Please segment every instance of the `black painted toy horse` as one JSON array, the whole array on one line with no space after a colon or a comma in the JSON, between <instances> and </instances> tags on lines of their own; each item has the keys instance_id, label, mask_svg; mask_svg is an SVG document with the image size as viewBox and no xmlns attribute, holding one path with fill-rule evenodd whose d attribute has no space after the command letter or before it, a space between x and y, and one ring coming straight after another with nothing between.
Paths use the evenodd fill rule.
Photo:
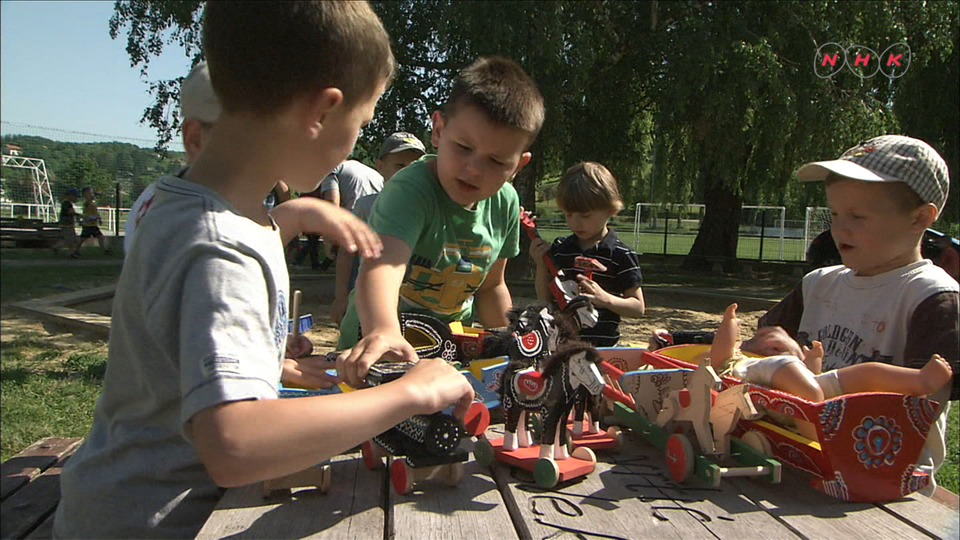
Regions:
<instances>
[{"instance_id":1,"label":"black painted toy horse","mask_svg":"<svg viewBox=\"0 0 960 540\"><path fill-rule=\"evenodd\" d=\"M508 316L511 323L506 332L497 333L512 359L503 376L500 391L505 420L504 450L511 450L531 444L523 417L525 412L537 412L541 413L542 427L540 439L540 457L567 459L565 419L578 403L582 420L582 409L589 397L601 395L605 383L599 369L600 355L592 345L576 340L577 326L572 313L578 308L574 306L559 312L536 306L511 311Z\"/></svg>"}]
</instances>

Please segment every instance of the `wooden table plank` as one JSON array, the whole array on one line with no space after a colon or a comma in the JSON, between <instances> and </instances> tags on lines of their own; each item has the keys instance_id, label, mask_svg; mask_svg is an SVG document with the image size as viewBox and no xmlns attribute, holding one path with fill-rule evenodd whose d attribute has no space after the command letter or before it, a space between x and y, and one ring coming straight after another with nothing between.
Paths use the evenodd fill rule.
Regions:
<instances>
[{"instance_id":1,"label":"wooden table plank","mask_svg":"<svg viewBox=\"0 0 960 540\"><path fill-rule=\"evenodd\" d=\"M641 474L632 485L641 501L648 501L653 506L674 506L677 510L667 511L659 510L660 514L670 519L682 511L688 512L712 535L718 538L752 538L758 536L758 531L775 538L798 538L796 534L746 497L727 481L721 481L719 488L712 488L696 477L681 485L670 479L664 454L632 433L627 444L644 446L653 451L642 454L649 457L643 461L627 460L617 455L609 456L614 460L619 461L624 469ZM751 478L750 482L767 482L761 478ZM664 497L657 502L656 497Z\"/></svg>"},{"instance_id":2,"label":"wooden table plank","mask_svg":"<svg viewBox=\"0 0 960 540\"><path fill-rule=\"evenodd\" d=\"M498 463L494 468L494 474L503 491L505 499L512 498L515 511L521 514L515 521L522 521L528 530L527 537L540 538L556 533L558 529L536 522L537 517L544 522L580 530L627 538L754 538L759 529L779 538L792 536L789 531L734 490L677 492L665 477L666 466L659 451L631 436L620 453L600 452L596 471L582 480L559 486L555 490L546 493L534 484L530 475L524 471L512 471ZM574 504L583 512L582 516L565 515L548 499L537 499L538 494L556 496ZM690 507L707 513L706 519L681 507ZM558 502L568 515L573 508L570 504ZM534 515L534 504L544 516ZM720 516L734 519L730 521L720 520ZM700 501L700 506L691 506Z\"/></svg>"},{"instance_id":3,"label":"wooden table plank","mask_svg":"<svg viewBox=\"0 0 960 540\"><path fill-rule=\"evenodd\" d=\"M51 540L53 537L53 527L55 516L55 511L35 529L30 534L26 536L26 540Z\"/></svg>"},{"instance_id":4,"label":"wooden table plank","mask_svg":"<svg viewBox=\"0 0 960 540\"><path fill-rule=\"evenodd\" d=\"M876 505L882 509L928 534L933 537L948 539L955 539L960 538L960 515L957 510L946 506L922 495L914 493L901 500Z\"/></svg>"},{"instance_id":5,"label":"wooden table plank","mask_svg":"<svg viewBox=\"0 0 960 540\"><path fill-rule=\"evenodd\" d=\"M60 496L60 472L78 442L76 440L68 454L64 456L25 486L15 492L5 500L0 507L0 539L21 538L25 536L38 526L47 518L52 515L58 504Z\"/></svg>"},{"instance_id":6,"label":"wooden table plank","mask_svg":"<svg viewBox=\"0 0 960 540\"><path fill-rule=\"evenodd\" d=\"M0 500L4 500L66 455L72 454L83 440L79 438L70 438L48 437L38 441L23 451L4 462L0 466Z\"/></svg>"},{"instance_id":7,"label":"wooden table plank","mask_svg":"<svg viewBox=\"0 0 960 540\"><path fill-rule=\"evenodd\" d=\"M765 509L773 516L804 536L812 539L845 538L895 539L930 538L924 533L873 504L844 502L814 490L809 484L809 476L785 465L783 471L783 481L779 486L743 478L729 479L732 484L751 500Z\"/></svg>"},{"instance_id":8,"label":"wooden table plank","mask_svg":"<svg viewBox=\"0 0 960 540\"><path fill-rule=\"evenodd\" d=\"M489 471L477 463L472 457L464 466L464 477L454 488L437 481L429 481L415 486L412 494L398 496L391 485L388 489L393 528L390 536L398 540L405 539L478 539L490 538L492 534L501 539L518 538L510 520L510 516L494 481L490 478Z\"/></svg>"},{"instance_id":9,"label":"wooden table plank","mask_svg":"<svg viewBox=\"0 0 960 540\"><path fill-rule=\"evenodd\" d=\"M384 471L371 471L365 468L358 453L336 456L331 462L332 474L331 490L325 495L313 489L295 490L292 495L275 494L267 499L262 498L261 483L228 490L200 532L197 538L305 538L312 537L335 538L382 538L385 518L381 499L384 477Z\"/></svg>"}]
</instances>

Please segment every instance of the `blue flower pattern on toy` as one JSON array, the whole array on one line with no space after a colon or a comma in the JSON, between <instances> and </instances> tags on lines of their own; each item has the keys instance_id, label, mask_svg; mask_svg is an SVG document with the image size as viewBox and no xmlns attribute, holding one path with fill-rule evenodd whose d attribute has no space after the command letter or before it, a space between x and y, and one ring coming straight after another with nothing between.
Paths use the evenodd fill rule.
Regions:
<instances>
[{"instance_id":1,"label":"blue flower pattern on toy","mask_svg":"<svg viewBox=\"0 0 960 540\"><path fill-rule=\"evenodd\" d=\"M854 447L859 461L867 467L875 468L885 464L893 463L902 446L902 431L893 420L882 416L875 418L866 416L859 426L854 429L853 436L855 440Z\"/></svg>"},{"instance_id":2,"label":"blue flower pattern on toy","mask_svg":"<svg viewBox=\"0 0 960 540\"><path fill-rule=\"evenodd\" d=\"M830 440L835 436L838 431L844 415L846 400L842 399L825 403L820 414L820 421L821 427L825 440Z\"/></svg>"}]
</instances>

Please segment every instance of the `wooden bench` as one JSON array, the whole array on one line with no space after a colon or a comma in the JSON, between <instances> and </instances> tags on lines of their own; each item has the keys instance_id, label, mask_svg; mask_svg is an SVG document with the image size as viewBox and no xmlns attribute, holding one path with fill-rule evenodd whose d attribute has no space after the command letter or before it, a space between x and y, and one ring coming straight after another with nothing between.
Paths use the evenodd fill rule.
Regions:
<instances>
[{"instance_id":1,"label":"wooden bench","mask_svg":"<svg viewBox=\"0 0 960 540\"><path fill-rule=\"evenodd\" d=\"M60 472L67 459L80 445L83 439L51 437L42 439L0 465L0 539L47 539L52 538L53 516L60 498Z\"/></svg>"},{"instance_id":2,"label":"wooden bench","mask_svg":"<svg viewBox=\"0 0 960 540\"><path fill-rule=\"evenodd\" d=\"M0 241L13 243L17 247L38 247L43 248L53 246L58 240L62 239L63 235L57 223L45 223L39 219L17 218L0 218Z\"/></svg>"}]
</instances>

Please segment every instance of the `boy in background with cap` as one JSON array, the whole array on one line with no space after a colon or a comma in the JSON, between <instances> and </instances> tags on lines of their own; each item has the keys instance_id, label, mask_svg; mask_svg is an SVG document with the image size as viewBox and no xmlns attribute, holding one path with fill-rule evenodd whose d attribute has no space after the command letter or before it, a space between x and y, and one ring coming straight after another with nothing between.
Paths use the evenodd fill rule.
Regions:
<instances>
[{"instance_id":1,"label":"boy in background with cap","mask_svg":"<svg viewBox=\"0 0 960 540\"><path fill-rule=\"evenodd\" d=\"M801 347L811 347L814 340L823 343L823 374L817 377L826 399L846 393L837 369L865 362L878 362L921 369L934 354L940 354L950 365L954 374L952 381L930 396L941 404L940 414L928 437L919 465L933 475L944 459L946 422L949 400L960 399L960 386L956 375L960 370L960 324L958 320L958 283L930 261L921 258L920 247L924 231L939 217L949 190L948 168L939 154L925 142L904 136L891 135L876 137L848 150L838 160L808 163L795 172L800 181L825 181L827 197L832 216L831 232L844 264L814 270L785 298L760 319L758 333L741 348L764 356L787 353L803 358ZM921 492L932 494L935 483Z\"/></svg>"},{"instance_id":2,"label":"boy in background with cap","mask_svg":"<svg viewBox=\"0 0 960 540\"><path fill-rule=\"evenodd\" d=\"M383 141L375 163L376 171L382 176L384 184L399 171L424 155L426 151L422 142L415 136L406 132L396 132ZM338 326L347 308L349 292L353 289L359 269L360 259L349 253L341 253L337 255L336 268L335 297L330 309L331 318ZM380 191L360 197L356 200L353 207L353 213L365 222L367 221L374 203Z\"/></svg>"}]
</instances>

